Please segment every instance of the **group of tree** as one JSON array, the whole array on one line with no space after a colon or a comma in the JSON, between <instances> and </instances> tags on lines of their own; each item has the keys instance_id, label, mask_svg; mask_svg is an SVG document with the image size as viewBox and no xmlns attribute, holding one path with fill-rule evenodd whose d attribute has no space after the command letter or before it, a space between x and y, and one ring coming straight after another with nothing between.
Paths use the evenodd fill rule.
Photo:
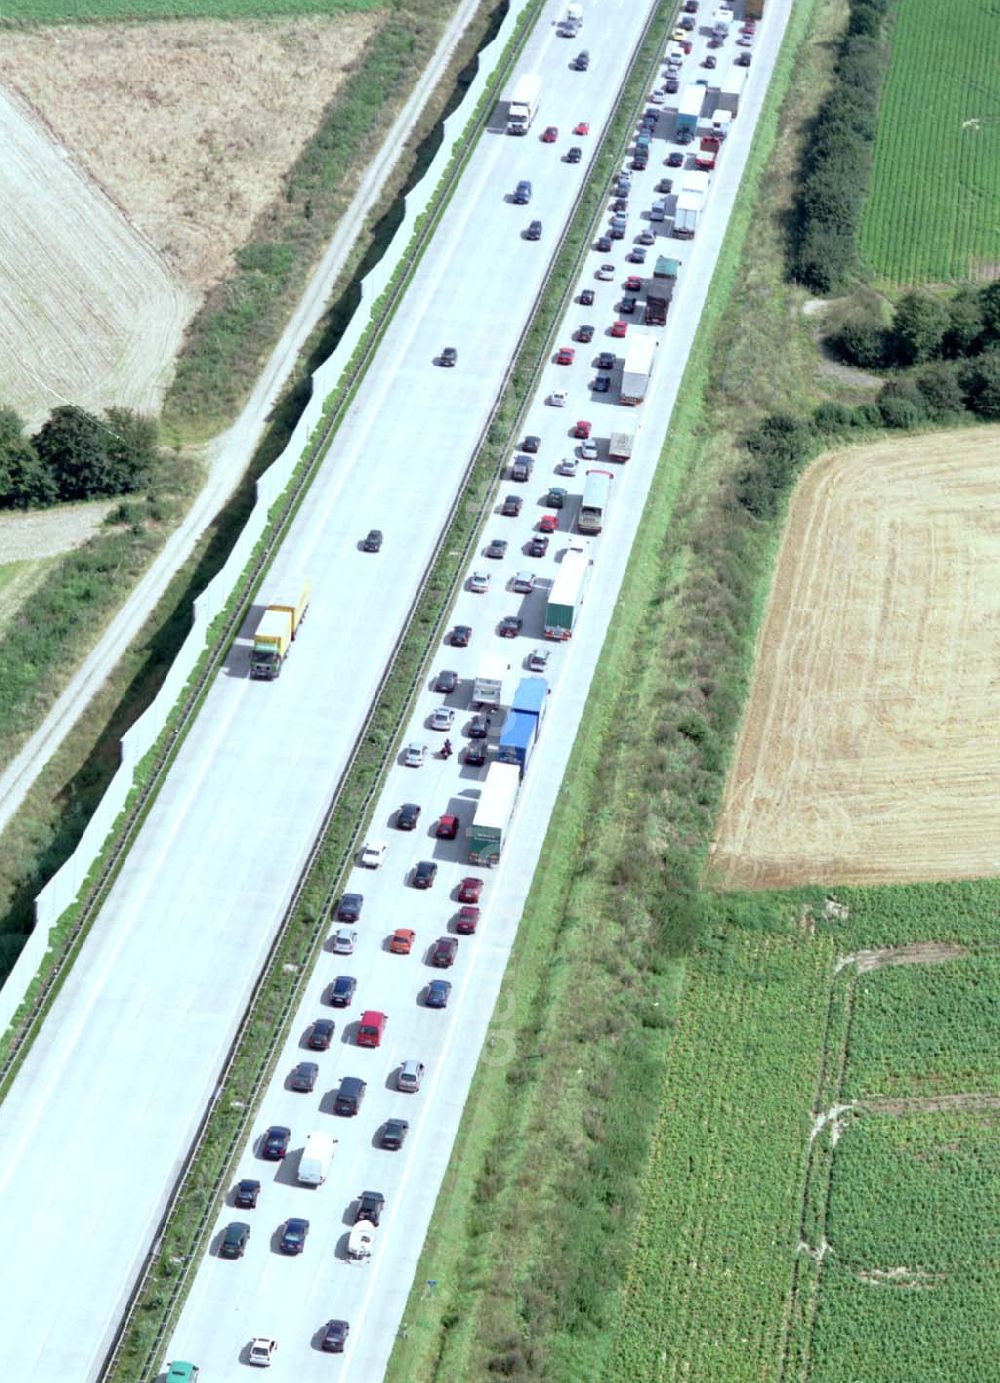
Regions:
<instances>
[{"instance_id":1,"label":"group of tree","mask_svg":"<svg viewBox=\"0 0 1000 1383\"><path fill-rule=\"evenodd\" d=\"M888 318L881 302L873 298L858 304L826 342L846 363L866 369L905 369L939 360L971 360L1000 348L1000 279L980 288L963 288L949 298L923 291L912 291L902 298Z\"/></svg>"},{"instance_id":2,"label":"group of tree","mask_svg":"<svg viewBox=\"0 0 1000 1383\"><path fill-rule=\"evenodd\" d=\"M870 178L880 96L888 61L888 46L882 31L890 0L852 0L848 25L838 57L833 88L820 107L813 124L790 223L789 259L792 276L815 292L826 294L842 289L856 264L856 239Z\"/></svg>"},{"instance_id":3,"label":"group of tree","mask_svg":"<svg viewBox=\"0 0 1000 1383\"><path fill-rule=\"evenodd\" d=\"M10 408L0 407L0 510L47 506L62 501L115 496L145 488L154 475L159 434L155 420L125 408L108 408L101 419L76 406L57 407L38 431L29 437L22 419Z\"/></svg>"}]
</instances>

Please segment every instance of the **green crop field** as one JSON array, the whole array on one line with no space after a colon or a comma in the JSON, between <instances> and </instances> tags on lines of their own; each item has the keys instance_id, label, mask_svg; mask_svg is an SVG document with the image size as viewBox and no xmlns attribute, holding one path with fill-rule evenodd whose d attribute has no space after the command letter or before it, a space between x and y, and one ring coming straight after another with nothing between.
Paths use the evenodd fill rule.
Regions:
<instances>
[{"instance_id":1,"label":"green crop field","mask_svg":"<svg viewBox=\"0 0 1000 1383\"><path fill-rule=\"evenodd\" d=\"M608 1379L659 1380L705 1378L752 1383L927 1383L1000 1377L987 1323L1000 1308L1000 1281L996 1207L1000 1200L1000 1109L997 1079L1000 1018L1000 962L991 951L1000 886L994 883L836 892L848 915L816 920L804 895L774 895L729 901L726 926L690 962L664 1078L664 1099ZM914 947L913 962L860 971L848 956L893 942ZM824 1116L856 1099L835 1120ZM936 929L940 949L925 945Z\"/></svg>"},{"instance_id":2,"label":"green crop field","mask_svg":"<svg viewBox=\"0 0 1000 1383\"><path fill-rule=\"evenodd\" d=\"M382 7L381 0L3 0L0 4L0 22L79 24L114 21L208 18L223 19L267 19L299 15L366 12Z\"/></svg>"},{"instance_id":3,"label":"green crop field","mask_svg":"<svg viewBox=\"0 0 1000 1383\"><path fill-rule=\"evenodd\" d=\"M881 104L872 180L860 237L860 253L879 275L897 284L990 278L1000 270L1000 64L997 57L998 12L992 0L970 0L945 8L933 0L907 0L897 6L892 39L892 56Z\"/></svg>"}]
</instances>

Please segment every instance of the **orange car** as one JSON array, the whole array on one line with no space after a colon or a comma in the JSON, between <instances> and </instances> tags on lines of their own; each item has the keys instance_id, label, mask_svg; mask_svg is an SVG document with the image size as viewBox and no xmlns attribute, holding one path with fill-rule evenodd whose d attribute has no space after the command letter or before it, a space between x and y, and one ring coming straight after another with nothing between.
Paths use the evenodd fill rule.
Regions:
<instances>
[{"instance_id":1,"label":"orange car","mask_svg":"<svg viewBox=\"0 0 1000 1383\"><path fill-rule=\"evenodd\" d=\"M415 931L405 928L397 928L391 936L389 948L391 953L404 955L410 954L415 940Z\"/></svg>"}]
</instances>

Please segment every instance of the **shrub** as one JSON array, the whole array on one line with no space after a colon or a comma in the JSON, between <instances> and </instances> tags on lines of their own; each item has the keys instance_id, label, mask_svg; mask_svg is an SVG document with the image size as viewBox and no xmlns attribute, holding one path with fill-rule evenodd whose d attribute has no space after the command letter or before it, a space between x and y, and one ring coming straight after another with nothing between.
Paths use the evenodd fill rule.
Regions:
<instances>
[{"instance_id":1,"label":"shrub","mask_svg":"<svg viewBox=\"0 0 1000 1383\"><path fill-rule=\"evenodd\" d=\"M873 310L861 310L847 318L837 332L827 339L829 346L840 358L850 365L865 369L881 368L887 364L889 335L880 316Z\"/></svg>"},{"instance_id":2,"label":"shrub","mask_svg":"<svg viewBox=\"0 0 1000 1383\"><path fill-rule=\"evenodd\" d=\"M894 354L901 365L911 365L933 359L941 354L945 335L950 325L948 311L938 300L926 294L913 292L905 296L897 307L893 319L892 334Z\"/></svg>"},{"instance_id":3,"label":"shrub","mask_svg":"<svg viewBox=\"0 0 1000 1383\"><path fill-rule=\"evenodd\" d=\"M856 425L855 410L849 406L835 402L825 402L815 409L813 419L814 425L817 431L824 434L839 433L853 429Z\"/></svg>"},{"instance_id":4,"label":"shrub","mask_svg":"<svg viewBox=\"0 0 1000 1383\"><path fill-rule=\"evenodd\" d=\"M1000 341L1000 278L981 289L979 295L979 304L985 339L990 343Z\"/></svg>"},{"instance_id":5,"label":"shrub","mask_svg":"<svg viewBox=\"0 0 1000 1383\"><path fill-rule=\"evenodd\" d=\"M967 407L978 415L990 419L1000 418L1000 349L994 348L981 356L967 367L962 376L962 383L967 396Z\"/></svg>"},{"instance_id":6,"label":"shrub","mask_svg":"<svg viewBox=\"0 0 1000 1383\"><path fill-rule=\"evenodd\" d=\"M982 299L979 291L966 289L958 292L947 305L948 325L942 345L945 354L952 357L961 357L977 353L982 347L984 325Z\"/></svg>"},{"instance_id":7,"label":"shrub","mask_svg":"<svg viewBox=\"0 0 1000 1383\"><path fill-rule=\"evenodd\" d=\"M736 497L741 506L757 518L770 518L777 512L781 498L789 486L798 467L815 446L816 433L809 421L781 414L768 416L745 437L744 444L748 459L736 477Z\"/></svg>"},{"instance_id":8,"label":"shrub","mask_svg":"<svg viewBox=\"0 0 1000 1383\"><path fill-rule=\"evenodd\" d=\"M964 411L965 400L955 364L940 362L927 367L916 376L915 383L926 404L930 416L937 421L945 421Z\"/></svg>"},{"instance_id":9,"label":"shrub","mask_svg":"<svg viewBox=\"0 0 1000 1383\"><path fill-rule=\"evenodd\" d=\"M923 410L908 399L891 397L880 401L878 408L884 427L895 429L907 429L919 426L925 419Z\"/></svg>"}]
</instances>

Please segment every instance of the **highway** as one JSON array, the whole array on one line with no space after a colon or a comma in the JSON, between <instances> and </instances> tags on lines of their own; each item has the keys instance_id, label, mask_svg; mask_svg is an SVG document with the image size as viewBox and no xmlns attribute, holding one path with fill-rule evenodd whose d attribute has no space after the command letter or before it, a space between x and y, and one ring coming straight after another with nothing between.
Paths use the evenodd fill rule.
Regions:
<instances>
[{"instance_id":1,"label":"highway","mask_svg":"<svg viewBox=\"0 0 1000 1383\"><path fill-rule=\"evenodd\" d=\"M560 162L560 148L495 135L483 139L383 345L266 585L263 600L282 594L307 571L314 585L310 612L282 678L272 685L249 682L246 649L256 611L217 682L6 1100L0 1134L0 1224L6 1248L0 1280L6 1318L20 1323L6 1343L6 1370L21 1383L62 1383L95 1377L316 829L358 732L542 280L546 262L587 166ZM588 75L569 70L569 46L542 22L530 42L523 68L544 73L541 121L567 110L601 128L646 9L628 0L603 0L588 19L586 42L596 56ZM299 1261L269 1264L272 1275L291 1266L303 1282L315 1261L319 1234ZM531 208L513 207L505 197L522 176L535 182ZM378 558L360 553L357 542L374 525L386 533ZM459 368L445 371L432 363L446 344L459 349ZM534 216L545 224L541 243L526 242L520 233ZM443 1016L416 1011L411 1040L424 1040L423 1020ZM407 1020L397 1016L389 1037L397 1045L407 1037ZM444 1167L450 1140L443 1140L431 1156ZM432 1080L414 1103L428 1103L438 1091ZM58 1228L58 1241L38 1235L38 1225ZM456 1082L451 1097L460 1110L465 1087ZM235 1363L239 1346L228 1341L226 1359ZM425 904L442 899L443 881Z\"/></svg>"},{"instance_id":2,"label":"highway","mask_svg":"<svg viewBox=\"0 0 1000 1383\"><path fill-rule=\"evenodd\" d=\"M556 473L558 463L577 449L569 430L578 417L592 420L602 468L610 432L640 428L632 461L611 466L615 476L605 530L593 545L596 567L577 633L569 644L549 645L552 689L543 733L521 793L511 837L498 869L469 867L461 843L435 840L432 827L442 812L470 822L486 771L432 755L419 769L397 763L389 774L370 835L388 844L385 862L378 872L355 869L347 887L366 896L354 954L325 953L312 980L234 1178L255 1177L263 1184L258 1208L248 1212L225 1205L166 1357L195 1360L211 1379L237 1379L253 1336L272 1336L279 1342L269 1377L288 1380L339 1379L367 1383L382 1376L404 1318L407 1297L477 1061L488 1035L504 1044L504 1002L497 1006L508 958L609 622L754 133L755 123L787 20L789 0L774 5L753 44L753 75L712 183L707 211L695 241L679 241L647 217L671 142L672 116L658 122L649 169L633 176L629 235L608 253L590 252L578 288L595 290L592 307L574 301L555 344L575 346L572 365L546 364L525 430L541 439L530 483L503 482L470 569L491 574L489 592L461 591L452 618L474 629L469 648L442 647L404 738L436 749L445 736L429 728L430 713L444 703L457 711L451 738L457 749L466 746L471 680L484 653L508 653L515 683L541 637L546 591L570 538L587 462L571 480ZM625 341L608 335L627 274L648 272L661 252L681 259L681 275L661 342L650 395L639 410L616 405ZM431 968L427 955L437 937L454 932L458 882L470 873L486 879L477 934L459 938L457 963L447 972ZM386 1206L369 1263L349 1262L345 1247L359 1196L365 1189L383 1193ZM338 1139L330 1177L320 1190L296 1184L297 1159L308 1134L327 1131ZM531 558L524 549L546 508L543 494L554 483L571 491L545 558ZM289 1259L276 1249L281 1226L290 1215L310 1219L310 1235L303 1256ZM347 1075L367 1081L365 1104L353 1119L333 1113L333 1096ZM292 1128L289 1156L279 1165L260 1159L258 1139L271 1123ZM366 1008L388 1014L385 1037L377 1051L356 1046L356 1021ZM246 1256L226 1262L216 1252L225 1227L236 1220L252 1226ZM347 1352L337 1361L320 1352L324 1326L333 1317L351 1324ZM609 394L593 393L593 357L608 349L619 357ZM396 1090L395 1073L408 1058L423 1061L427 1071L419 1095ZM302 1059L316 1060L321 1072L313 1094L294 1093L287 1074ZM330 1051L314 1054L305 1046L312 1021L333 1017L337 1033ZM381 1149L378 1134L391 1116L409 1120L410 1134L401 1152ZM358 979L351 1008L335 1010L324 1001L331 983L341 973ZM448 1010L430 1011L421 1002L428 980L444 976L454 985ZM579 113L576 102L538 120L558 124L557 158L573 140L568 130ZM644 269L625 262L636 234L647 227L657 234ZM410 871L419 859L438 863L436 885L426 892L412 888ZM400 925L417 932L411 955L390 954L387 937ZM417 802L423 811L414 833L396 830L396 812L403 802ZM521 569L531 569L543 584L528 597L510 591L511 578ZM684 67L688 81L700 73L709 35L701 32ZM453 668L463 679L452 696L433 691L433 673ZM525 621L520 637L507 642L496 635L497 621L513 613ZM499 504L510 493L525 498L520 516L504 517ZM502 560L486 559L482 550L493 537L510 542ZM588 17L585 43L597 65L604 57ZM578 344L573 333L584 321L597 327L592 344ZM736 51L735 30L717 56L724 70ZM544 402L557 387L569 395L561 410ZM612 282L595 278L602 262L615 263Z\"/></svg>"}]
</instances>

